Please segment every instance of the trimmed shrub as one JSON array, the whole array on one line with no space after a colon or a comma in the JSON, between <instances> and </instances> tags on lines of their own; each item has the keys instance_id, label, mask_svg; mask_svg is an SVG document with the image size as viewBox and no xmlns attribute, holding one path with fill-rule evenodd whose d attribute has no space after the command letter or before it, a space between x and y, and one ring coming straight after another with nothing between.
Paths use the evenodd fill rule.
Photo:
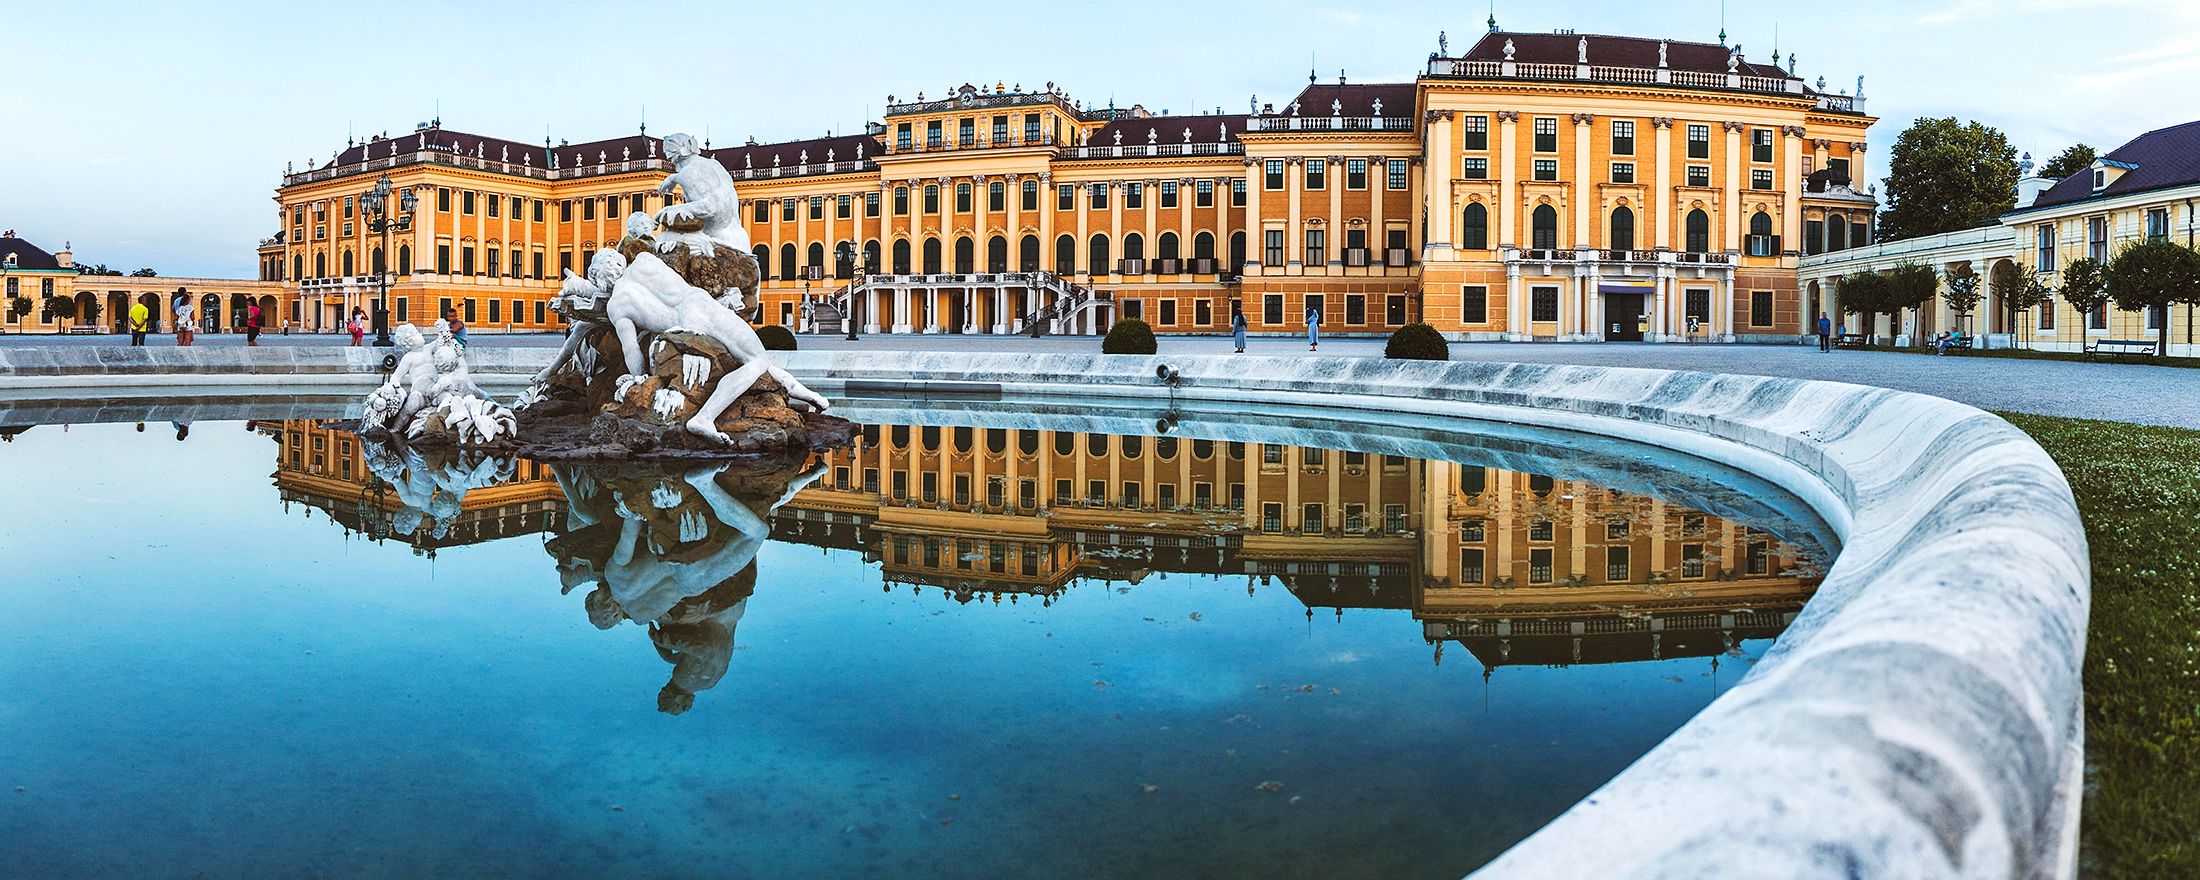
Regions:
<instances>
[{"instance_id":1,"label":"trimmed shrub","mask_svg":"<svg viewBox=\"0 0 2200 880\"><path fill-rule=\"evenodd\" d=\"M1126 318L1118 321L1113 325L1103 341L1102 353L1113 354L1151 355L1157 352L1156 339L1149 325L1141 319Z\"/></svg>"},{"instance_id":2,"label":"trimmed shrub","mask_svg":"<svg viewBox=\"0 0 2200 880\"><path fill-rule=\"evenodd\" d=\"M793 333L783 326L772 324L758 329L757 335L765 349L776 351L797 351L797 340Z\"/></svg>"},{"instance_id":3,"label":"trimmed shrub","mask_svg":"<svg viewBox=\"0 0 2200 880\"><path fill-rule=\"evenodd\" d=\"M1401 326L1388 340L1384 356L1389 359L1448 360L1448 342L1429 324L1417 322Z\"/></svg>"}]
</instances>

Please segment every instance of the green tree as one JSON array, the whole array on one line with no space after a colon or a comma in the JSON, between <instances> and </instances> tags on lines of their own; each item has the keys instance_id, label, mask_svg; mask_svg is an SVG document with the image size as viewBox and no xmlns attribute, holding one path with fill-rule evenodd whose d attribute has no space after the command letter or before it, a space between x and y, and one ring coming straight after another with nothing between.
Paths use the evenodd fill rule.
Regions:
<instances>
[{"instance_id":1,"label":"green tree","mask_svg":"<svg viewBox=\"0 0 2200 880\"><path fill-rule=\"evenodd\" d=\"M103 311L100 301L95 297L88 297L80 305L77 317L79 325L89 325L96 324Z\"/></svg>"},{"instance_id":2,"label":"green tree","mask_svg":"<svg viewBox=\"0 0 2200 880\"><path fill-rule=\"evenodd\" d=\"M1842 312L1861 315L1859 331L1869 336L1875 326L1875 315L1887 309L1889 282L1887 277L1874 272L1865 272L1840 277L1837 290Z\"/></svg>"},{"instance_id":3,"label":"green tree","mask_svg":"<svg viewBox=\"0 0 2200 880\"><path fill-rule=\"evenodd\" d=\"M80 265L76 267L78 274L88 276L120 276L124 274L120 271L110 268L104 264L95 264L91 265Z\"/></svg>"},{"instance_id":4,"label":"green tree","mask_svg":"<svg viewBox=\"0 0 2200 880\"><path fill-rule=\"evenodd\" d=\"M1951 118L1920 118L1899 136L1890 155L1889 176L1884 180L1889 206L1879 219L1880 240L1889 241L1992 225L2000 215L2014 208L2014 188L2019 175L2015 150L2000 130L1975 122L1961 123Z\"/></svg>"},{"instance_id":5,"label":"green tree","mask_svg":"<svg viewBox=\"0 0 2200 880\"><path fill-rule=\"evenodd\" d=\"M131 277L157 277L157 272L151 268L142 268L131 273Z\"/></svg>"},{"instance_id":6,"label":"green tree","mask_svg":"<svg viewBox=\"0 0 2200 880\"><path fill-rule=\"evenodd\" d=\"M1951 312L1963 317L1968 317L1978 306L1983 297L1979 276L1967 267L1958 273L1950 274L1941 297Z\"/></svg>"},{"instance_id":7,"label":"green tree","mask_svg":"<svg viewBox=\"0 0 2200 880\"><path fill-rule=\"evenodd\" d=\"M2060 296L2082 315L2090 315L2109 301L2103 264L2090 258L2079 258L2068 263L2061 274Z\"/></svg>"},{"instance_id":8,"label":"green tree","mask_svg":"<svg viewBox=\"0 0 2200 880\"><path fill-rule=\"evenodd\" d=\"M43 298L41 309L44 319L55 322L57 335L64 331L60 321L75 318L77 313L76 301L72 297L55 296Z\"/></svg>"},{"instance_id":9,"label":"green tree","mask_svg":"<svg viewBox=\"0 0 2200 880\"><path fill-rule=\"evenodd\" d=\"M2036 274L2027 267L2013 263L2002 263L1995 268L1990 278L1990 284L1994 295L2001 303L2009 319L2009 324L2013 329L2017 324L2016 316L2039 305L2046 300L2050 292L2037 279Z\"/></svg>"},{"instance_id":10,"label":"green tree","mask_svg":"<svg viewBox=\"0 0 2200 880\"><path fill-rule=\"evenodd\" d=\"M9 300L8 305L12 313L11 320L31 314L36 308L31 299L23 296L16 296Z\"/></svg>"},{"instance_id":11,"label":"green tree","mask_svg":"<svg viewBox=\"0 0 2200 880\"><path fill-rule=\"evenodd\" d=\"M2039 176L2047 179L2061 180L2088 168L2097 157L2095 150L2087 145L2080 143L2067 148L2061 153L2038 170Z\"/></svg>"},{"instance_id":12,"label":"green tree","mask_svg":"<svg viewBox=\"0 0 2200 880\"><path fill-rule=\"evenodd\" d=\"M2165 320L2158 321L2158 353L2167 355L2167 308L2171 303L2200 304L2200 251L2166 240L2131 243L2121 249L2102 273L2107 293L2122 310L2161 309Z\"/></svg>"},{"instance_id":13,"label":"green tree","mask_svg":"<svg viewBox=\"0 0 2200 880\"><path fill-rule=\"evenodd\" d=\"M1886 275L1887 285L1883 306L1886 310L1899 314L1900 309L1918 309L1931 300L1938 291L1939 275L1929 266L1904 260ZM1927 328L1919 327L1919 335Z\"/></svg>"}]
</instances>

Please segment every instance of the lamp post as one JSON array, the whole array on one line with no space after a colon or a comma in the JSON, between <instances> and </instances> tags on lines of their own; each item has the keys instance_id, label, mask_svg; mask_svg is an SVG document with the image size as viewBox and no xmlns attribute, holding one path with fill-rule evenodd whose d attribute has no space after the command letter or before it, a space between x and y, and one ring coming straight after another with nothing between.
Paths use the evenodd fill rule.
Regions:
<instances>
[{"instance_id":1,"label":"lamp post","mask_svg":"<svg viewBox=\"0 0 2200 880\"><path fill-rule=\"evenodd\" d=\"M842 317L847 341L858 341L853 318L856 285L863 275L865 267L858 265L855 247L852 242L843 242L835 258L842 264L849 266L850 283L848 302L842 312Z\"/></svg>"},{"instance_id":2,"label":"lamp post","mask_svg":"<svg viewBox=\"0 0 2200 880\"><path fill-rule=\"evenodd\" d=\"M391 216L390 197L394 188L388 176L384 173L372 188L359 198L368 231L382 235L381 254L374 267L378 282L379 294L372 320L376 336L373 344L378 347L389 347L395 344L389 333L389 272L390 232L393 227L401 231L408 231L418 200L409 187L399 194L396 217Z\"/></svg>"}]
</instances>

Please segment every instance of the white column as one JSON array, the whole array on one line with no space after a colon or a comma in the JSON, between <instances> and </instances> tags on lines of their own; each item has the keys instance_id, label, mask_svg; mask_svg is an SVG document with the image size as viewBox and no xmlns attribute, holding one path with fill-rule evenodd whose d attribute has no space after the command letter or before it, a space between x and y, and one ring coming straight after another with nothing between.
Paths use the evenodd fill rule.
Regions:
<instances>
[{"instance_id":1,"label":"white column","mask_svg":"<svg viewBox=\"0 0 2200 880\"><path fill-rule=\"evenodd\" d=\"M1508 262L1507 267L1507 341L1523 341L1527 339L1530 329L1524 291L1520 276L1520 266L1518 262Z\"/></svg>"},{"instance_id":2,"label":"white column","mask_svg":"<svg viewBox=\"0 0 2200 880\"><path fill-rule=\"evenodd\" d=\"M1518 247L1521 240L1514 238L1518 231L1518 217L1522 196L1516 183L1516 141L1519 115L1518 111L1500 111L1498 139L1495 145L1497 153L1491 173L1497 182L1497 201L1499 208L1499 229L1496 236L1497 245L1505 247Z\"/></svg>"}]
</instances>

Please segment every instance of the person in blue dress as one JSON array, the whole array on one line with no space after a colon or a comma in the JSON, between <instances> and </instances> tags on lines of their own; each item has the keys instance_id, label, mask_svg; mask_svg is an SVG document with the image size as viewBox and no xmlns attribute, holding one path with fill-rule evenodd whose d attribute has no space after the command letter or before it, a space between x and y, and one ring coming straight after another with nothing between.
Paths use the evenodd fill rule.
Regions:
<instances>
[{"instance_id":1,"label":"person in blue dress","mask_svg":"<svg viewBox=\"0 0 2200 880\"><path fill-rule=\"evenodd\" d=\"M1233 315L1231 323L1235 345L1235 353L1245 353L1247 344L1247 323L1241 310L1233 309Z\"/></svg>"},{"instance_id":2,"label":"person in blue dress","mask_svg":"<svg viewBox=\"0 0 2200 880\"><path fill-rule=\"evenodd\" d=\"M1315 307L1309 306L1306 311L1305 316L1307 331L1307 337L1310 343L1310 351L1318 350L1319 334L1319 329L1322 319L1321 310Z\"/></svg>"}]
</instances>

